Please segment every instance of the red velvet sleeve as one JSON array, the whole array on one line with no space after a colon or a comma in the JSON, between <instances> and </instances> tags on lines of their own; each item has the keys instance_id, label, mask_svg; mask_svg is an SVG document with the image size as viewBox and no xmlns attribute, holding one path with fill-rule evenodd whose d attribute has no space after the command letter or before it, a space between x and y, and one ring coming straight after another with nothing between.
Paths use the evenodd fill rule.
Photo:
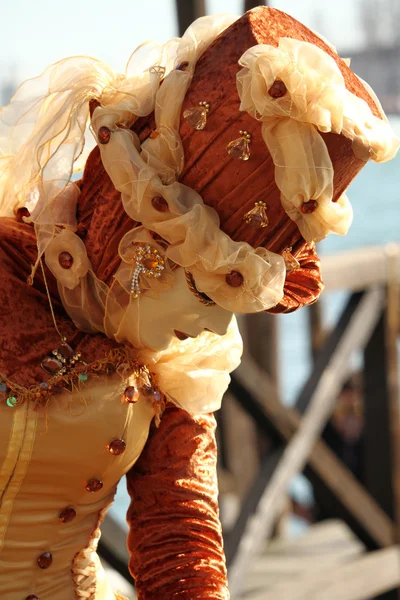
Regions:
<instances>
[{"instance_id":1,"label":"red velvet sleeve","mask_svg":"<svg viewBox=\"0 0 400 600\"><path fill-rule=\"evenodd\" d=\"M284 296L281 302L266 312L276 314L293 312L299 308L312 304L317 301L319 296L322 291L324 286L320 274L320 260L313 246L305 244L302 250L295 256L300 264L299 268L287 274L284 286Z\"/></svg>"},{"instance_id":2,"label":"red velvet sleeve","mask_svg":"<svg viewBox=\"0 0 400 600\"><path fill-rule=\"evenodd\" d=\"M131 503L128 513L129 526L128 547L130 554L130 569L135 581L139 600L229 600L221 527L218 515L216 465L215 419L211 414L194 418L184 411L169 404L165 411L158 429L152 427L148 441L139 460L127 475L128 490L131 497Z\"/></svg>"}]
</instances>

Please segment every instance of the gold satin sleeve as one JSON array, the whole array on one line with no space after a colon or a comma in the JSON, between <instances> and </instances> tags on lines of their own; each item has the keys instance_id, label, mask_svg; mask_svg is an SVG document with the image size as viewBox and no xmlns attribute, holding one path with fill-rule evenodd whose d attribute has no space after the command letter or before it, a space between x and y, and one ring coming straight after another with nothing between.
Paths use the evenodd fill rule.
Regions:
<instances>
[{"instance_id":1,"label":"gold satin sleeve","mask_svg":"<svg viewBox=\"0 0 400 600\"><path fill-rule=\"evenodd\" d=\"M132 499L127 517L129 526L128 547L130 554L130 571L135 579L138 600L229 600L221 527L218 514L216 464L215 420L213 415L191 416L185 411L169 405L165 411L158 429L152 427L148 441L140 458L127 475L128 491Z\"/></svg>"},{"instance_id":2,"label":"gold satin sleeve","mask_svg":"<svg viewBox=\"0 0 400 600\"><path fill-rule=\"evenodd\" d=\"M296 257L301 267L287 274L284 286L284 296L280 303L266 311L273 314L290 313L304 306L307 306L316 302L324 287L321 277L320 270L320 260L313 246L306 244Z\"/></svg>"}]
</instances>

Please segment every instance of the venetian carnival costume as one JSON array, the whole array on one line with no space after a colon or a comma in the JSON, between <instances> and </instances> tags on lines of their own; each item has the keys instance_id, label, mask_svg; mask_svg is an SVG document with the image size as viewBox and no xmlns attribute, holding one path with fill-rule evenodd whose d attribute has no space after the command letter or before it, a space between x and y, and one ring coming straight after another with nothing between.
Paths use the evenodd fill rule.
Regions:
<instances>
[{"instance_id":1,"label":"venetian carnival costume","mask_svg":"<svg viewBox=\"0 0 400 600\"><path fill-rule=\"evenodd\" d=\"M181 37L163 45L144 44L131 56L125 75L113 73L103 62L79 56L53 65L40 77L24 83L0 116L0 261L2 288L0 312L0 595L8 600L110 600L116 597L105 579L96 552L100 524L124 473L132 500L128 514L130 563L139 599L225 599L229 597L217 504L215 425L213 416L241 355L241 343L233 313L288 312L315 301L322 287L314 244L331 232L345 235L353 215L344 191L368 159L383 162L395 156L398 144L374 94L324 40L284 13L261 6L237 20L224 16L201 18ZM82 179L74 181L73 172L82 155L88 120L97 144L87 158Z\"/></svg>"}]
</instances>

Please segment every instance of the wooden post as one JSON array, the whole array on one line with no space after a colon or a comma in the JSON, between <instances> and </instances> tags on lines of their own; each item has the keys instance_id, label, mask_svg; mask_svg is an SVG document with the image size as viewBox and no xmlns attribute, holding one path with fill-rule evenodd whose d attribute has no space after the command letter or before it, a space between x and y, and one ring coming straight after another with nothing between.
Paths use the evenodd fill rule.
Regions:
<instances>
[{"instance_id":1,"label":"wooden post","mask_svg":"<svg viewBox=\"0 0 400 600\"><path fill-rule=\"evenodd\" d=\"M259 0L245 0L244 5L244 11L246 12L258 6L263 5L267 5L268 7L268 0L261 1Z\"/></svg>"},{"instance_id":2,"label":"wooden post","mask_svg":"<svg viewBox=\"0 0 400 600\"><path fill-rule=\"evenodd\" d=\"M179 34L182 35L192 22L196 19L206 14L205 4L205 0L176 0L176 5L177 9L179 30Z\"/></svg>"},{"instance_id":3,"label":"wooden post","mask_svg":"<svg viewBox=\"0 0 400 600\"><path fill-rule=\"evenodd\" d=\"M388 256L388 282L387 305L364 352L364 399L365 421L364 467L366 488L386 512L396 523L396 534L397 540L399 535L399 501L398 486L399 450L400 446L396 341L397 333L398 289L397 278L397 258ZM398 589L379 596L379 600L398 600L400 596Z\"/></svg>"}]
</instances>

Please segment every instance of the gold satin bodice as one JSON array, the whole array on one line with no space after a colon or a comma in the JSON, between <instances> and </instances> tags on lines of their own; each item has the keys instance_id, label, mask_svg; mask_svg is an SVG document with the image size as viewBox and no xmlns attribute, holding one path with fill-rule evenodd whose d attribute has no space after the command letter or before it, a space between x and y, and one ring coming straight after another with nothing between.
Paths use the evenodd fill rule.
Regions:
<instances>
[{"instance_id":1,"label":"gold satin bodice","mask_svg":"<svg viewBox=\"0 0 400 600\"><path fill-rule=\"evenodd\" d=\"M141 396L135 404L121 401L124 390L129 383L116 374L91 380L78 392L72 393L66 390L52 397L47 407L38 407L28 402L13 408L1 403L0 409L0 597L9 600L24 600L31 595L42 600L70 600L75 597L90 600L114 600L114 595L105 580L95 551L99 535L97 528L112 500L119 480L137 460L146 442L154 411L147 397ZM123 449L122 443L110 444L121 439L127 445L121 454L112 454L109 448ZM87 487L97 490L88 492Z\"/></svg>"}]
</instances>

